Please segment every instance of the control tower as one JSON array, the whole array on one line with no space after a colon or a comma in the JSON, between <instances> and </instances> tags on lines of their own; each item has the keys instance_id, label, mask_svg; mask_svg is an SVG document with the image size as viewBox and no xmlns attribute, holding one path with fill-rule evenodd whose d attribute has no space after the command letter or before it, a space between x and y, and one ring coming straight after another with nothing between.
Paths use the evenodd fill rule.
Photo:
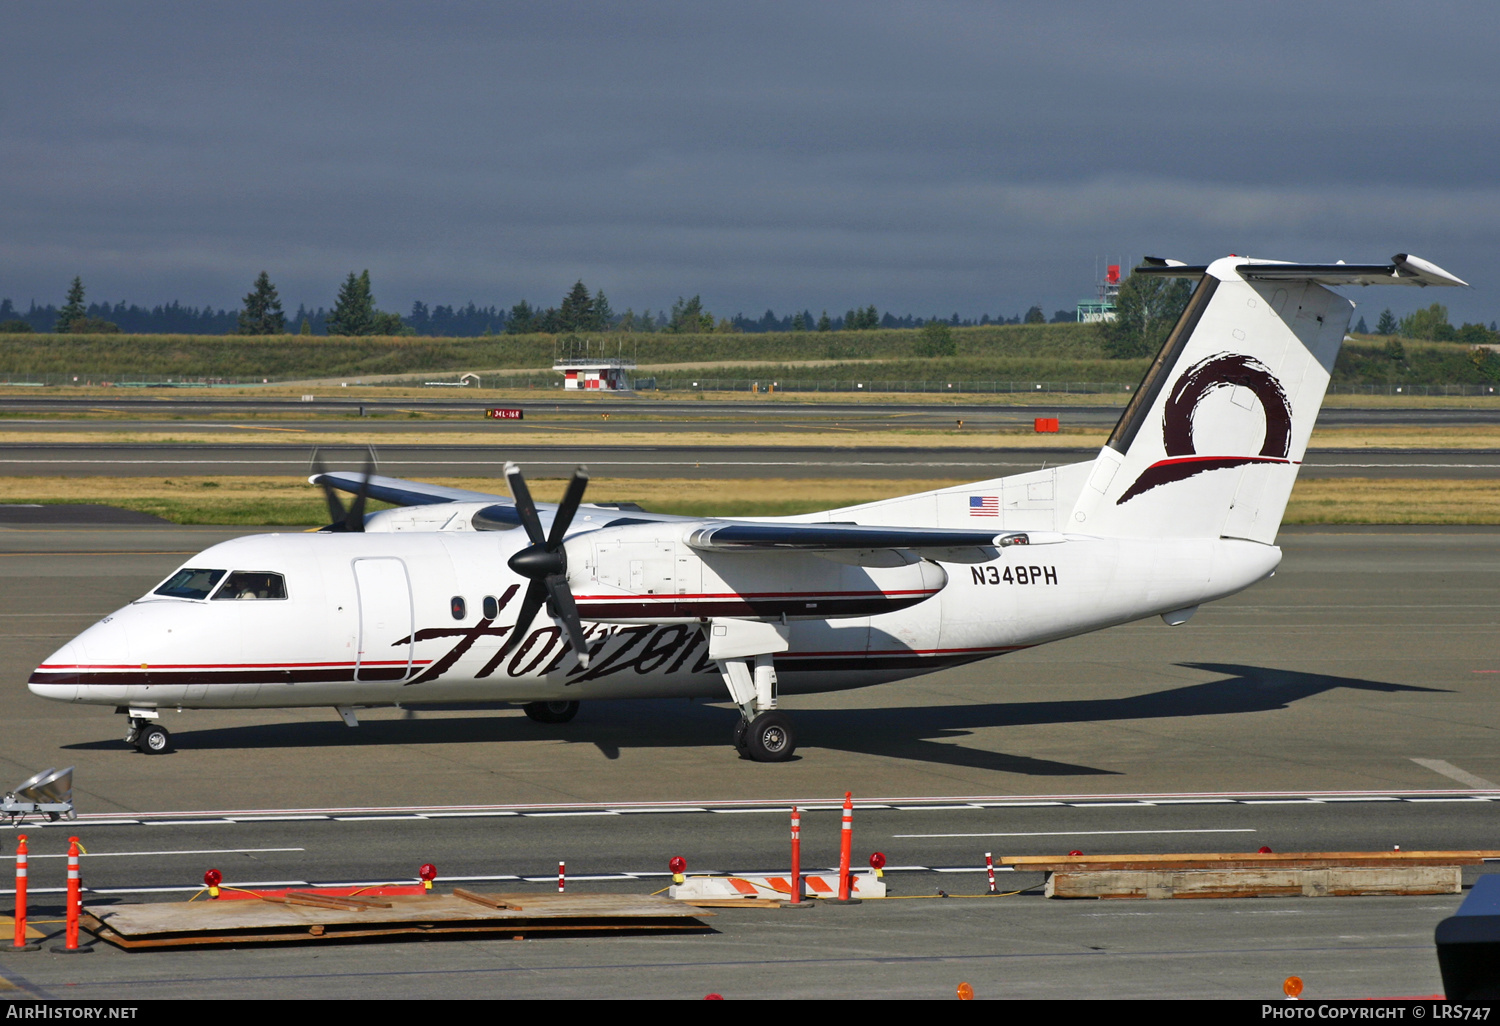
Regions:
<instances>
[{"instance_id":1,"label":"control tower","mask_svg":"<svg viewBox=\"0 0 1500 1026\"><path fill-rule=\"evenodd\" d=\"M1105 278L1096 284L1096 299L1079 301L1076 310L1077 321L1081 323L1089 323L1115 320L1116 313L1116 302L1121 283L1120 264L1107 265Z\"/></svg>"}]
</instances>

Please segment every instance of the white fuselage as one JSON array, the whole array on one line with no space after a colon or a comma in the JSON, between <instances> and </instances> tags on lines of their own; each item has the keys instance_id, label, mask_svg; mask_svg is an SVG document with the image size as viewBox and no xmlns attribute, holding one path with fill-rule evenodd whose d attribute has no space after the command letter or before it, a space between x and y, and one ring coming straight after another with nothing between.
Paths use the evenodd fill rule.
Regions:
<instances>
[{"instance_id":1,"label":"white fuselage","mask_svg":"<svg viewBox=\"0 0 1500 1026\"><path fill-rule=\"evenodd\" d=\"M1270 575L1281 558L1276 546L1234 539L1142 539L1055 535L1055 543L1008 547L987 563L864 568L806 553L738 555L696 553L681 542L681 525L653 526L624 554L584 532L569 536L570 581L585 623L592 659L583 669L558 624L544 613L500 659L526 584L506 563L527 542L521 531L262 535L225 542L194 557L185 567L284 574L285 599L182 599L149 594L101 620L48 658L31 677L30 689L44 698L142 709L384 705L463 701L546 701L638 697L725 697L725 684L708 651L704 628L714 616L787 622L791 648L774 656L781 694L829 691L900 679L1224 597Z\"/></svg>"}]
</instances>

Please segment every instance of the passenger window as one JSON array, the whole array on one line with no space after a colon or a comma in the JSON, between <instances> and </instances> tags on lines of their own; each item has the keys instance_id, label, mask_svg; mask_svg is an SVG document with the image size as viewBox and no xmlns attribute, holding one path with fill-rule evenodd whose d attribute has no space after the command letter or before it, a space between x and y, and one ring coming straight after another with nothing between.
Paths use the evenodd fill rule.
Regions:
<instances>
[{"instance_id":1,"label":"passenger window","mask_svg":"<svg viewBox=\"0 0 1500 1026\"><path fill-rule=\"evenodd\" d=\"M235 571L228 576L224 583L213 596L214 600L248 600L287 599L283 574L260 571Z\"/></svg>"},{"instance_id":2,"label":"passenger window","mask_svg":"<svg viewBox=\"0 0 1500 1026\"><path fill-rule=\"evenodd\" d=\"M493 620L498 614L498 603L494 596L485 596L483 600L483 614L484 618Z\"/></svg>"},{"instance_id":3,"label":"passenger window","mask_svg":"<svg viewBox=\"0 0 1500 1026\"><path fill-rule=\"evenodd\" d=\"M453 619L462 621L465 617L466 613L466 604L464 599L460 596L454 596L450 601L450 609Z\"/></svg>"},{"instance_id":4,"label":"passenger window","mask_svg":"<svg viewBox=\"0 0 1500 1026\"><path fill-rule=\"evenodd\" d=\"M155 590L154 594L170 597L201 600L206 598L226 572L225 570L184 568L180 570Z\"/></svg>"}]
</instances>

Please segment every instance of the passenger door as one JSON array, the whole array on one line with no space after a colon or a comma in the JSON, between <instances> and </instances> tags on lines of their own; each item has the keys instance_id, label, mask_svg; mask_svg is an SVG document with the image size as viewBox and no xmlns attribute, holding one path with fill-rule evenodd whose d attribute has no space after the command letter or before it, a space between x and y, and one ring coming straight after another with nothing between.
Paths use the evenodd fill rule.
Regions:
<instances>
[{"instance_id":1,"label":"passenger door","mask_svg":"<svg viewBox=\"0 0 1500 1026\"><path fill-rule=\"evenodd\" d=\"M413 606L409 580L403 561L397 558L357 558L353 564L359 603L359 636L356 661L355 679L361 681L388 681L403 680L410 675L412 662Z\"/></svg>"}]
</instances>

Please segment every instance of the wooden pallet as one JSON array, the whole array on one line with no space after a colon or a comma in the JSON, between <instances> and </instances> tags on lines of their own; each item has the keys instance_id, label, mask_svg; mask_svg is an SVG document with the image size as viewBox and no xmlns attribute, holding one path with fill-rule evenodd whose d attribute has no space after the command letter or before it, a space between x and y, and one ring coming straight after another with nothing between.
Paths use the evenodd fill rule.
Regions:
<instances>
[{"instance_id":1,"label":"wooden pallet","mask_svg":"<svg viewBox=\"0 0 1500 1026\"><path fill-rule=\"evenodd\" d=\"M1045 895L1057 898L1208 898L1302 896L1310 897L1443 894L1461 892L1461 867L1500 856L1500 851L1384 852L1260 853L1207 853L1151 855L1005 856L999 862L1021 871L1047 872Z\"/></svg>"},{"instance_id":2,"label":"wooden pallet","mask_svg":"<svg viewBox=\"0 0 1500 1026\"><path fill-rule=\"evenodd\" d=\"M1003 856L996 863L1014 867L1017 871L1073 872L1132 870L1150 871L1167 870L1213 870L1269 868L1323 869L1327 868L1479 865L1487 859L1500 859L1500 850L1464 850L1459 851L1303 852L1279 853L1198 853L1054 856Z\"/></svg>"},{"instance_id":3,"label":"wooden pallet","mask_svg":"<svg viewBox=\"0 0 1500 1026\"><path fill-rule=\"evenodd\" d=\"M698 918L712 915L660 896L601 894L483 894L460 890L452 895L393 896L362 900L300 892L260 899L135 904L85 907L81 925L107 942L128 950L230 945L319 942L407 936L527 937L560 933L640 933L711 930Z\"/></svg>"}]
</instances>

